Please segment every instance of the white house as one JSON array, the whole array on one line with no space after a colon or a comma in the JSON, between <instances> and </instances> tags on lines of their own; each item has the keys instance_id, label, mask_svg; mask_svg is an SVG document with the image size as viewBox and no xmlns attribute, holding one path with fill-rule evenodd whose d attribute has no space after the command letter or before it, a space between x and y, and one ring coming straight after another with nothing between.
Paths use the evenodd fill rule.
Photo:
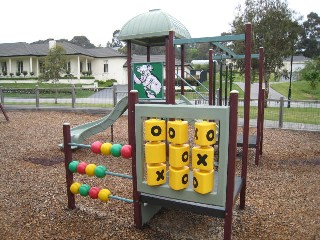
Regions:
<instances>
[{"instance_id":1,"label":"white house","mask_svg":"<svg viewBox=\"0 0 320 240\"><path fill-rule=\"evenodd\" d=\"M27 71L29 77L31 72L33 73L35 77L40 76L45 57L49 53L49 48L59 44L65 49L67 57L67 70L81 82L80 78L83 72L91 71L91 76L98 80L116 79L118 84L127 84L127 76L128 72L127 67L127 56L111 48L102 48L86 49L76 45L66 42L60 42L50 41L49 43L37 44L29 44L24 42L12 43L4 43L0 44L0 73L2 77L5 75L9 77L11 72L14 76L17 72L22 73L23 71ZM132 62L147 62L147 56L143 55L132 55ZM165 62L165 55L152 55L150 61L155 62ZM176 73L181 75L181 62L176 59ZM190 72L190 65L186 64L185 71ZM165 65L164 67L164 78L165 76Z\"/></svg>"},{"instance_id":2,"label":"white house","mask_svg":"<svg viewBox=\"0 0 320 240\"><path fill-rule=\"evenodd\" d=\"M8 75L12 74L16 75L16 72L20 72L27 71L29 75L32 72L36 78L41 72L45 57L48 54L49 46L54 46L55 44L59 44L65 49L67 57L67 70L79 80L83 72L90 71L92 76L99 80L116 79L119 84L127 84L127 76L123 68L127 58L126 56L111 48L104 48L86 49L76 45L66 42L59 42L57 43L53 42L41 44L30 44L22 42L17 43L4 43L0 44L0 67L1 65L0 73Z\"/></svg>"},{"instance_id":3,"label":"white house","mask_svg":"<svg viewBox=\"0 0 320 240\"><path fill-rule=\"evenodd\" d=\"M307 62L311 60L312 59L302 56L293 56L292 71L293 72L297 72L304 68ZM285 69L289 71L291 70L291 57L290 57L283 59L283 65L284 63L283 69Z\"/></svg>"}]
</instances>

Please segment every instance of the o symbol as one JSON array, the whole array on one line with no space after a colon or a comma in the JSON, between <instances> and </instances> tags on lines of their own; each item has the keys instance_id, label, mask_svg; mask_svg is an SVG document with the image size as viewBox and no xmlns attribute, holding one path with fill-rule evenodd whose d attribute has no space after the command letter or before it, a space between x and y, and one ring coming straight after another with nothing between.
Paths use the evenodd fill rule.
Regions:
<instances>
[{"instance_id":1,"label":"o symbol","mask_svg":"<svg viewBox=\"0 0 320 240\"><path fill-rule=\"evenodd\" d=\"M183 162L187 162L188 160L188 151L185 151L182 155L182 160Z\"/></svg>"},{"instance_id":2,"label":"o symbol","mask_svg":"<svg viewBox=\"0 0 320 240\"><path fill-rule=\"evenodd\" d=\"M182 178L182 182L183 184L187 184L188 182L188 174L184 174Z\"/></svg>"},{"instance_id":3,"label":"o symbol","mask_svg":"<svg viewBox=\"0 0 320 240\"><path fill-rule=\"evenodd\" d=\"M198 181L196 177L193 177L193 184L194 188L197 188L198 186Z\"/></svg>"},{"instance_id":4,"label":"o symbol","mask_svg":"<svg viewBox=\"0 0 320 240\"><path fill-rule=\"evenodd\" d=\"M169 133L168 134L171 139L173 139L175 136L175 131L171 126L169 129Z\"/></svg>"},{"instance_id":5,"label":"o symbol","mask_svg":"<svg viewBox=\"0 0 320 240\"><path fill-rule=\"evenodd\" d=\"M161 135L162 130L160 126L153 126L151 129L151 133L153 136L157 136Z\"/></svg>"},{"instance_id":6,"label":"o symbol","mask_svg":"<svg viewBox=\"0 0 320 240\"><path fill-rule=\"evenodd\" d=\"M209 130L206 135L206 137L208 141L213 141L214 139L214 130Z\"/></svg>"}]
</instances>

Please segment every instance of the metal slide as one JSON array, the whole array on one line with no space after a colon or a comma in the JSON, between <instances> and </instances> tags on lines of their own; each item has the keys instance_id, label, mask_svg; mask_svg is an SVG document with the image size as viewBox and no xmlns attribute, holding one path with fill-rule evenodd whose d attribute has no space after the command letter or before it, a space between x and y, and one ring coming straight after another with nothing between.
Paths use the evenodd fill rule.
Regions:
<instances>
[{"instance_id":1,"label":"metal slide","mask_svg":"<svg viewBox=\"0 0 320 240\"><path fill-rule=\"evenodd\" d=\"M128 96L126 96L119 101L109 115L95 121L83 124L78 126L71 129L71 142L74 143L78 143L80 144L84 142L84 140L96 134L105 130L109 127L127 110L128 106ZM60 143L60 147L64 147L61 145Z\"/></svg>"}]
</instances>

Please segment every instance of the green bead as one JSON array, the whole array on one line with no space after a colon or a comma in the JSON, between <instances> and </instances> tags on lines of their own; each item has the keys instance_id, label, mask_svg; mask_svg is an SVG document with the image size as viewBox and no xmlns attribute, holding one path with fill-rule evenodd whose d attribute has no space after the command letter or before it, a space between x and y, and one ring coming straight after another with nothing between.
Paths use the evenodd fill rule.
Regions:
<instances>
[{"instance_id":1,"label":"green bead","mask_svg":"<svg viewBox=\"0 0 320 240\"><path fill-rule=\"evenodd\" d=\"M94 171L94 175L99 178L102 178L106 176L106 172L107 170L105 166L100 165L96 167Z\"/></svg>"},{"instance_id":2,"label":"green bead","mask_svg":"<svg viewBox=\"0 0 320 240\"><path fill-rule=\"evenodd\" d=\"M84 184L80 186L79 191L80 195L83 196L87 196L89 192L90 188L90 186L86 184Z\"/></svg>"},{"instance_id":3,"label":"green bead","mask_svg":"<svg viewBox=\"0 0 320 240\"><path fill-rule=\"evenodd\" d=\"M73 173L77 172L77 167L79 163L79 161L74 161L76 160L72 161L69 163L68 169Z\"/></svg>"},{"instance_id":4,"label":"green bead","mask_svg":"<svg viewBox=\"0 0 320 240\"><path fill-rule=\"evenodd\" d=\"M112 156L117 157L121 156L121 151L122 145L120 144L113 144L110 151L112 155Z\"/></svg>"}]
</instances>

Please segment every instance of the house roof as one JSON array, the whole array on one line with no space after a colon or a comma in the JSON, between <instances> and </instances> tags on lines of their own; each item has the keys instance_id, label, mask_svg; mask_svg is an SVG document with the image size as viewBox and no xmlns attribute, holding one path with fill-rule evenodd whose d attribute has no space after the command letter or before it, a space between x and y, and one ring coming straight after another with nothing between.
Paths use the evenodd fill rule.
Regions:
<instances>
[{"instance_id":1,"label":"house roof","mask_svg":"<svg viewBox=\"0 0 320 240\"><path fill-rule=\"evenodd\" d=\"M301 55L297 55L299 56L293 56L293 62L305 62L311 60L310 58L305 57ZM289 58L286 58L282 61L287 62L291 62L291 57L287 57Z\"/></svg>"},{"instance_id":2,"label":"house roof","mask_svg":"<svg viewBox=\"0 0 320 240\"><path fill-rule=\"evenodd\" d=\"M16 43L4 43L0 44L0 57L6 57L27 56L47 56L49 49L49 43L37 44L30 44L23 42ZM62 46L65 50L67 55L82 55L100 58L105 57L123 57L126 56L110 48L104 48L86 49L74 44L66 42L57 42L57 44Z\"/></svg>"},{"instance_id":3,"label":"house roof","mask_svg":"<svg viewBox=\"0 0 320 240\"><path fill-rule=\"evenodd\" d=\"M175 38L189 38L191 37L189 32L183 24L175 18L169 14L158 9L154 9L136 16L127 22L122 28L119 34L119 39L123 41L130 40L134 43L141 45L152 46L165 45L165 40L166 36L168 36L170 31L175 31Z\"/></svg>"}]
</instances>

